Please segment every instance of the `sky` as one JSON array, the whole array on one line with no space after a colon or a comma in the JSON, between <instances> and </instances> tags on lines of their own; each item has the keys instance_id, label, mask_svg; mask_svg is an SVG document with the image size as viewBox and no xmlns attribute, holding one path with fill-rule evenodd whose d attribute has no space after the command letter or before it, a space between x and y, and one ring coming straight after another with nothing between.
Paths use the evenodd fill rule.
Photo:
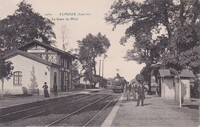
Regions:
<instances>
[{"instance_id":1,"label":"sky","mask_svg":"<svg viewBox=\"0 0 200 127\"><path fill-rule=\"evenodd\" d=\"M119 41L122 36L124 36L125 31L128 25L119 26L113 31L113 25L105 22L105 14L109 11L111 6L115 0L83 0L67 0L25 0L30 4L31 4L34 11L37 12L44 17L48 18L56 24L53 27L53 29L56 34L56 42L57 40L56 46L61 49L62 47L62 40L61 38L62 26L66 26L67 30L67 39L68 45L67 49L77 48L77 41L85 38L87 34L92 33L90 34L96 35L100 32L101 34L106 36L109 40L111 44L110 48L108 49L107 56L104 61L103 77L108 78L113 78L118 72L122 76L128 81L134 78L141 70L144 66L144 64L140 65L133 61L127 61L123 58L127 50L131 48L134 42L134 40L124 46L120 45ZM0 19L6 18L8 15L12 15L17 8L17 4L18 4L23 0L0 0ZM99 58L97 60L97 74L99 74L99 61L103 59ZM102 74L102 68L101 71Z\"/></svg>"}]
</instances>

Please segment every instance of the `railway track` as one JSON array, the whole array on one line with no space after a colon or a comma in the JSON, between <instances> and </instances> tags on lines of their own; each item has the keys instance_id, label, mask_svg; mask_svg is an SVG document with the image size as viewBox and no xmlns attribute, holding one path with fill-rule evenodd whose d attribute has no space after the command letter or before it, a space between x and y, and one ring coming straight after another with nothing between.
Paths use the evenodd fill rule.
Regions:
<instances>
[{"instance_id":1,"label":"railway track","mask_svg":"<svg viewBox=\"0 0 200 127\"><path fill-rule=\"evenodd\" d=\"M77 94L79 95L75 95L67 97L61 101L57 101L52 103L47 104L39 105L25 109L12 112L7 113L0 116L0 123L9 123L14 122L18 120L20 120L31 117L47 112L51 110L52 110L58 106L55 106L60 104L60 103L64 104L62 103L69 103L75 100L80 99L88 98L90 96L87 94Z\"/></svg>"},{"instance_id":2,"label":"railway track","mask_svg":"<svg viewBox=\"0 0 200 127\"><path fill-rule=\"evenodd\" d=\"M111 99L116 98L116 94L108 94L104 93L100 94L98 93L92 93L94 94L79 95L75 97L71 97L62 102L53 104L49 107L46 109L37 107L36 109L39 108L40 110L34 113L30 114L26 112L29 115L26 115L17 119L12 120L5 123L0 124L0 126L10 126L8 127L15 126L13 127L18 126L24 127L29 126L56 126L60 125L77 126L87 126L91 124L99 115L100 114L106 110L110 105L114 105L115 102ZM75 120L78 120L76 121L68 121L70 118ZM88 118L82 121L78 121L80 120L84 118ZM95 111L95 112L90 113L89 114L90 110ZM77 118L74 119L74 117L79 117Z\"/></svg>"},{"instance_id":3,"label":"railway track","mask_svg":"<svg viewBox=\"0 0 200 127\"><path fill-rule=\"evenodd\" d=\"M90 126L91 126L90 123L102 113L106 108L112 104L116 103L116 99L112 99L115 98L111 95L106 95L108 96L103 96L103 97L80 108L69 114L67 114L64 116L54 121L47 125L45 125L46 127L55 126L80 126L85 127L89 125ZM87 118L80 122L76 121L73 121L76 123L72 123L74 122L69 120L71 119L79 119L77 118L73 118L78 116ZM90 110L95 110L92 114L90 111ZM89 112L89 116L88 114Z\"/></svg>"}]
</instances>

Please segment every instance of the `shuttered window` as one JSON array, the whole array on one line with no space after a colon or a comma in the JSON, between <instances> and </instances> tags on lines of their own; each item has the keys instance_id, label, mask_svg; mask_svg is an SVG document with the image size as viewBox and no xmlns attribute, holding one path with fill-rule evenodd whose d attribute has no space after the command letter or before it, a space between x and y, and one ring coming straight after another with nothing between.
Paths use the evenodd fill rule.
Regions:
<instances>
[{"instance_id":1,"label":"shuttered window","mask_svg":"<svg viewBox=\"0 0 200 127\"><path fill-rule=\"evenodd\" d=\"M20 71L15 71L13 77L13 85L22 85L22 72Z\"/></svg>"}]
</instances>

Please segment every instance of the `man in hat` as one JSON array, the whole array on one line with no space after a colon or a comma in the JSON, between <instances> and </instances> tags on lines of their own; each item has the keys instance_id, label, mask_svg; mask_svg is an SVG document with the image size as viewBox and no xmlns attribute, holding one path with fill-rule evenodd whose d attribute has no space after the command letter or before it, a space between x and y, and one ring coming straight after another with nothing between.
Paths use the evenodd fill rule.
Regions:
<instances>
[{"instance_id":1,"label":"man in hat","mask_svg":"<svg viewBox=\"0 0 200 127\"><path fill-rule=\"evenodd\" d=\"M137 86L134 80L132 83L132 89L133 101L137 100L136 99L136 98L137 92L136 94L137 90Z\"/></svg>"},{"instance_id":2,"label":"man in hat","mask_svg":"<svg viewBox=\"0 0 200 127\"><path fill-rule=\"evenodd\" d=\"M58 95L57 84L54 84L53 86L54 96L57 97Z\"/></svg>"},{"instance_id":3,"label":"man in hat","mask_svg":"<svg viewBox=\"0 0 200 127\"><path fill-rule=\"evenodd\" d=\"M137 88L137 92L138 96L137 105L135 106L139 106L141 100L141 106L143 106L144 105L145 93L147 90L147 88L145 88L143 83L139 82L139 86Z\"/></svg>"}]
</instances>

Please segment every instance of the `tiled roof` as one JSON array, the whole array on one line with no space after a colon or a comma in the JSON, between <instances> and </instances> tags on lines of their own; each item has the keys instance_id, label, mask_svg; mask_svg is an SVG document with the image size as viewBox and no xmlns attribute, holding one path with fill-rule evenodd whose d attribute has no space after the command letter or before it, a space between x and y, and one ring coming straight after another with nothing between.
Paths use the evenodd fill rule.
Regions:
<instances>
[{"instance_id":1,"label":"tiled roof","mask_svg":"<svg viewBox=\"0 0 200 127\"><path fill-rule=\"evenodd\" d=\"M172 77L172 76L169 69L159 69L160 77Z\"/></svg>"},{"instance_id":2,"label":"tiled roof","mask_svg":"<svg viewBox=\"0 0 200 127\"><path fill-rule=\"evenodd\" d=\"M181 77L191 77L192 78L196 76L194 75L193 72L188 69L184 69L181 73Z\"/></svg>"},{"instance_id":3,"label":"tiled roof","mask_svg":"<svg viewBox=\"0 0 200 127\"><path fill-rule=\"evenodd\" d=\"M188 69L185 69L181 71L181 77L186 78L192 78L196 76L194 75L193 72ZM173 77L173 75L171 74L169 69L159 69L160 77Z\"/></svg>"}]
</instances>

